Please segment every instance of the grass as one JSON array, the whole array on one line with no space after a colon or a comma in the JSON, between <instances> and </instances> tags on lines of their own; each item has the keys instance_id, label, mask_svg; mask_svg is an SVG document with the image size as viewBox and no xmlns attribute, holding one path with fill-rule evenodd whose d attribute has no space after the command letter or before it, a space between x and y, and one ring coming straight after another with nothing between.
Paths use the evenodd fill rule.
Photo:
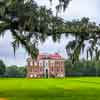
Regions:
<instances>
[{"instance_id":1,"label":"grass","mask_svg":"<svg viewBox=\"0 0 100 100\"><path fill-rule=\"evenodd\" d=\"M100 78L67 78L65 79L0 79L0 98L7 98L9 100L100 100Z\"/></svg>"}]
</instances>

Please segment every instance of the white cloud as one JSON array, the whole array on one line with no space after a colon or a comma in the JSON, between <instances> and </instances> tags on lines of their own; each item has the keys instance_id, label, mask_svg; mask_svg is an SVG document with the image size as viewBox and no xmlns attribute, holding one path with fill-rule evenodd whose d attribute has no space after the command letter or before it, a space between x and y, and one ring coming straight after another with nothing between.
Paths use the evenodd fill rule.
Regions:
<instances>
[{"instance_id":1,"label":"white cloud","mask_svg":"<svg viewBox=\"0 0 100 100\"><path fill-rule=\"evenodd\" d=\"M80 18L86 16L84 17L88 17L92 20L97 21L98 20L99 12L98 8L99 10L98 5L98 0L79 0L75 1L77 0L72 0L72 1L69 6L66 10L66 12L62 14L62 17L66 19L66 20L69 19Z\"/></svg>"},{"instance_id":2,"label":"white cloud","mask_svg":"<svg viewBox=\"0 0 100 100\"><path fill-rule=\"evenodd\" d=\"M99 15L99 8L100 10L99 5L100 1L98 0L72 0L69 5L65 12L60 13L60 17L61 17L67 20L71 20L77 18L81 18L85 16L85 17L89 17L91 20L98 22L99 18L100 13ZM51 6L49 0L34 0L37 1L39 5L46 5L47 9L48 8L52 7L54 9L51 9L55 12L56 12L55 8L56 7L54 6L58 4L58 0L53 0L53 2Z\"/></svg>"}]
</instances>

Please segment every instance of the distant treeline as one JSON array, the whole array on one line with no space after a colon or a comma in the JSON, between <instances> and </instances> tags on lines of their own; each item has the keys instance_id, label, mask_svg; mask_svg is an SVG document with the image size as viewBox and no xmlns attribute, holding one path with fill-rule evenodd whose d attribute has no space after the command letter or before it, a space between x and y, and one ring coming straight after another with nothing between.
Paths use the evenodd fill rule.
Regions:
<instances>
[{"instance_id":1,"label":"distant treeline","mask_svg":"<svg viewBox=\"0 0 100 100\"><path fill-rule=\"evenodd\" d=\"M68 61L65 61L65 73L66 77L71 77L76 76L74 77L79 76L100 76L100 61L94 61L96 60L90 61L84 61L84 60L76 62L77 63L72 64L70 60L66 60ZM27 77L26 76L27 72L26 67L21 67L14 65L10 66L6 66L2 60L0 60L0 77L6 77L10 78L8 77L12 78L16 78L14 77L19 78Z\"/></svg>"},{"instance_id":2,"label":"distant treeline","mask_svg":"<svg viewBox=\"0 0 100 100\"><path fill-rule=\"evenodd\" d=\"M66 76L100 76L100 61L94 61L96 60L90 61L86 61L82 60L84 61L79 61L73 64L72 65L71 61L65 61L65 72Z\"/></svg>"},{"instance_id":3,"label":"distant treeline","mask_svg":"<svg viewBox=\"0 0 100 100\"><path fill-rule=\"evenodd\" d=\"M5 77L16 78L14 77L18 78L17 77L21 78L22 77L26 77L26 67L22 67L14 65L10 66L6 66L2 60L0 60L0 77Z\"/></svg>"},{"instance_id":4,"label":"distant treeline","mask_svg":"<svg viewBox=\"0 0 100 100\"><path fill-rule=\"evenodd\" d=\"M6 71L5 72L4 77L13 77L11 78L16 77L17 79L17 77L21 78L26 77L26 68L25 67L21 67L13 65L13 66L6 67Z\"/></svg>"}]
</instances>

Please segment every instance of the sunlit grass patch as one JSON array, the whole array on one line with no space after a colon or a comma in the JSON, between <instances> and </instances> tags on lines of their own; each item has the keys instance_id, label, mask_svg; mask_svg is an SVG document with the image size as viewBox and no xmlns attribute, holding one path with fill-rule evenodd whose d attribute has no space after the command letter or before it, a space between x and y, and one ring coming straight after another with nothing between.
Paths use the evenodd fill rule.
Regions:
<instances>
[{"instance_id":1,"label":"sunlit grass patch","mask_svg":"<svg viewBox=\"0 0 100 100\"><path fill-rule=\"evenodd\" d=\"M0 100L9 100L6 98L0 98Z\"/></svg>"}]
</instances>

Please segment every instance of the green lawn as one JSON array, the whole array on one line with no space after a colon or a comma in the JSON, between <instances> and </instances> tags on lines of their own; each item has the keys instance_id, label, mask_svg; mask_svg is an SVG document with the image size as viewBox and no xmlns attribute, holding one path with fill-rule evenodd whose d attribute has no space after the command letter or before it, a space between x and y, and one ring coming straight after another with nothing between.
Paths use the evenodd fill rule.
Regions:
<instances>
[{"instance_id":1,"label":"green lawn","mask_svg":"<svg viewBox=\"0 0 100 100\"><path fill-rule=\"evenodd\" d=\"M100 100L100 78L68 78L64 79L0 79L0 97L7 98L9 99L7 100Z\"/></svg>"}]
</instances>

